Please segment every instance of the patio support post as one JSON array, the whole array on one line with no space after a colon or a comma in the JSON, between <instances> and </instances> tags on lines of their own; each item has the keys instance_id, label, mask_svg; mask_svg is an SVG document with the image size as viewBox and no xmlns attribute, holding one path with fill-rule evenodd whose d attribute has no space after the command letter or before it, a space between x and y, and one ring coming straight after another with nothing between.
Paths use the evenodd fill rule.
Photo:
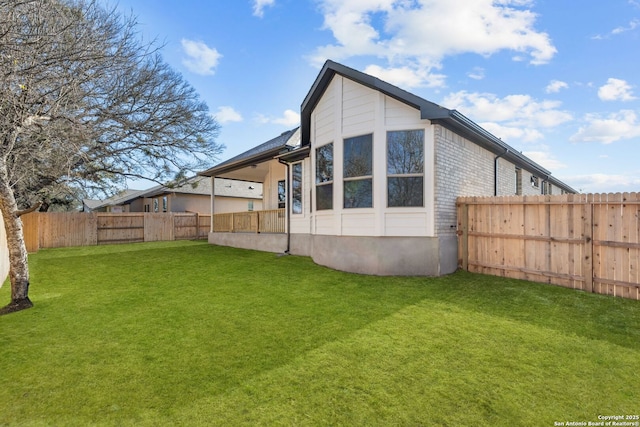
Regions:
<instances>
[{"instance_id":1,"label":"patio support post","mask_svg":"<svg viewBox=\"0 0 640 427\"><path fill-rule=\"evenodd\" d=\"M211 189L210 208L211 212L210 227L210 232L214 232L214 224L215 202L215 176L211 176Z\"/></svg>"}]
</instances>

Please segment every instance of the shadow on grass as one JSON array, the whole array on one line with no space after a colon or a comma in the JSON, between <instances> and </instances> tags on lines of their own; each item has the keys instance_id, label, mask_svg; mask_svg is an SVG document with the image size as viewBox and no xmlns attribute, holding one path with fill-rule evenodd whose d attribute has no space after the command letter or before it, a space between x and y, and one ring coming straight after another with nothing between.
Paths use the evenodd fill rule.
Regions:
<instances>
[{"instance_id":1,"label":"shadow on grass","mask_svg":"<svg viewBox=\"0 0 640 427\"><path fill-rule=\"evenodd\" d=\"M110 418L135 420L140 406L164 417L199 398L222 395L256 377L286 365L332 343L341 341L376 323L416 305L438 313L448 309L480 313L634 349L640 348L640 303L527 282L461 272L441 278L399 277L375 277L344 273L318 266L307 258L211 246L203 242L174 242L42 251L31 257L34 309L0 318L0 360L16 369L6 370L0 382L0 401L15 413L34 418L56 407L59 414L74 413L83 421ZM0 289L0 302L9 296L7 288ZM0 423L12 423L0 415Z\"/></svg>"},{"instance_id":2,"label":"shadow on grass","mask_svg":"<svg viewBox=\"0 0 640 427\"><path fill-rule=\"evenodd\" d=\"M601 295L544 284L459 271L452 275L431 280L427 299L441 303L445 302L464 309L513 320L560 331L564 333L607 342L632 349L640 349L640 302L632 300Z\"/></svg>"}]
</instances>

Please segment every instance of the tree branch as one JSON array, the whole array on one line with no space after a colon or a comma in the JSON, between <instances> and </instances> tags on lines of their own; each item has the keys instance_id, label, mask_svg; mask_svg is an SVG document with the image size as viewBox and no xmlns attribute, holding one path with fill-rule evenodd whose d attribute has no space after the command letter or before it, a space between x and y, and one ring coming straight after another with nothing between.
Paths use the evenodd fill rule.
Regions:
<instances>
[{"instance_id":1,"label":"tree branch","mask_svg":"<svg viewBox=\"0 0 640 427\"><path fill-rule=\"evenodd\" d=\"M42 204L42 202L37 202L36 204L27 209L17 211L16 214L17 217L30 213L38 209Z\"/></svg>"}]
</instances>

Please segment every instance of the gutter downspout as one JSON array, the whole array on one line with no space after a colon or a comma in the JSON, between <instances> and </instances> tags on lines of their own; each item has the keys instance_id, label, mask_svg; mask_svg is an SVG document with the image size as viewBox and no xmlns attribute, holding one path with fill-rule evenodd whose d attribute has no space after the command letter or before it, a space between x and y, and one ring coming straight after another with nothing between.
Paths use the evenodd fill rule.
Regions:
<instances>
[{"instance_id":1,"label":"gutter downspout","mask_svg":"<svg viewBox=\"0 0 640 427\"><path fill-rule=\"evenodd\" d=\"M505 151L494 158L494 196L498 196L498 160L502 157L509 153L509 149L505 147Z\"/></svg>"},{"instance_id":2,"label":"gutter downspout","mask_svg":"<svg viewBox=\"0 0 640 427\"><path fill-rule=\"evenodd\" d=\"M278 162L286 166L286 221L287 242L287 246L284 254L288 255L290 252L291 230L290 202L291 196L291 189L290 168L290 164L282 159L278 159Z\"/></svg>"}]
</instances>

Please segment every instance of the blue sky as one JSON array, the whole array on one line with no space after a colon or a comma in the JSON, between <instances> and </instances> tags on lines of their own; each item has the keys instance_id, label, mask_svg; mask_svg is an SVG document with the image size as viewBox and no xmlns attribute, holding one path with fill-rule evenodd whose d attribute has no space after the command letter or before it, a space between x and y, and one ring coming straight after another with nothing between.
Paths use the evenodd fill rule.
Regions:
<instances>
[{"instance_id":1,"label":"blue sky","mask_svg":"<svg viewBox=\"0 0 640 427\"><path fill-rule=\"evenodd\" d=\"M197 89L222 127L218 141L227 147L219 160L226 160L299 124L299 108L326 58L376 76L435 103L460 112L553 172L555 176L582 192L613 192L640 191L640 0L417 0L118 0L117 9L137 16L144 39L161 41L163 58Z\"/></svg>"}]
</instances>

